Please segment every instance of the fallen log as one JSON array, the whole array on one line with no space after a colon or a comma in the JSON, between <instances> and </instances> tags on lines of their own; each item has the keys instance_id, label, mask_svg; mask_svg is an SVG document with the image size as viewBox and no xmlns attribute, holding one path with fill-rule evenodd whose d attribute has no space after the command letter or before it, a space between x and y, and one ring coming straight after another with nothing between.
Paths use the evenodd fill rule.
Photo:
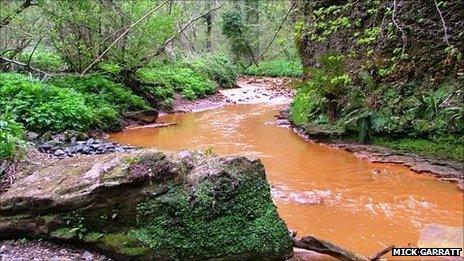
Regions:
<instances>
[{"instance_id":1,"label":"fallen log","mask_svg":"<svg viewBox=\"0 0 464 261\"><path fill-rule=\"evenodd\" d=\"M294 247L308 250L313 251L331 256L340 260L349 261L373 261L377 260L384 255L390 251L394 247L395 246L391 245L381 250L369 257L369 258L336 245L324 240L316 238L312 236L308 236L301 238L297 238L295 233L293 233L292 241Z\"/></svg>"}]
</instances>

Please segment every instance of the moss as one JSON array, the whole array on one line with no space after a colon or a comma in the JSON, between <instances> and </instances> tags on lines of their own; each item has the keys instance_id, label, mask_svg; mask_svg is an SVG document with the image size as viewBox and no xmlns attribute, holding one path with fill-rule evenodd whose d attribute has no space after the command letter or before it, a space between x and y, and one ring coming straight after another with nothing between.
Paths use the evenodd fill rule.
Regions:
<instances>
[{"instance_id":1,"label":"moss","mask_svg":"<svg viewBox=\"0 0 464 261\"><path fill-rule=\"evenodd\" d=\"M132 236L120 233L114 234L106 234L101 237L100 241L100 245L102 248L109 249L128 256L141 256L146 255L152 251L147 247L141 244L142 243Z\"/></svg>"},{"instance_id":2,"label":"moss","mask_svg":"<svg viewBox=\"0 0 464 261\"><path fill-rule=\"evenodd\" d=\"M96 232L90 232L85 235L83 239L85 242L92 243L98 242L104 235L104 234Z\"/></svg>"},{"instance_id":3,"label":"moss","mask_svg":"<svg viewBox=\"0 0 464 261\"><path fill-rule=\"evenodd\" d=\"M176 187L160 197L142 202L138 207L138 228L132 231L131 235L148 245L157 253L165 253L172 259L194 259L217 258L225 255L232 256L264 257L269 258L282 256L291 251L290 239L285 224L277 215L276 209L272 202L268 185L264 177L257 177L255 173L236 175L241 170L230 164L229 169L217 176L211 177L198 183L193 191L190 187Z\"/></svg>"},{"instance_id":4,"label":"moss","mask_svg":"<svg viewBox=\"0 0 464 261\"><path fill-rule=\"evenodd\" d=\"M427 139L411 138L399 138L401 139L383 138L378 137L373 139L374 144L380 145L404 152L412 152L428 156L433 156L438 158L455 160L457 161L464 162L464 139L456 137L443 137L432 140Z\"/></svg>"},{"instance_id":5,"label":"moss","mask_svg":"<svg viewBox=\"0 0 464 261\"><path fill-rule=\"evenodd\" d=\"M78 228L60 228L56 230L55 230L49 234L53 237L68 240L77 237L78 233Z\"/></svg>"}]
</instances>

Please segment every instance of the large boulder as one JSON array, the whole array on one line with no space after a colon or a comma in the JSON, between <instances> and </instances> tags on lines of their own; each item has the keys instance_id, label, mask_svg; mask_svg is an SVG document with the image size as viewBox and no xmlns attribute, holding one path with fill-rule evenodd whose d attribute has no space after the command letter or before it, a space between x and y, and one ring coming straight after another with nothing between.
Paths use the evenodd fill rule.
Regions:
<instances>
[{"instance_id":1,"label":"large boulder","mask_svg":"<svg viewBox=\"0 0 464 261\"><path fill-rule=\"evenodd\" d=\"M292 244L285 225L278 215L272 200L263 165L259 160L252 160L242 157L217 157L188 152L176 154L166 154L155 151L136 151L138 152L90 156L83 156L53 161L42 166L32 166L21 171L16 181L8 191L0 195L0 237L9 238L29 237L65 241L95 248L116 259L127 260L162 260L171 259L193 260L216 259L228 260L247 259L283 259L292 255Z\"/></svg>"}]
</instances>

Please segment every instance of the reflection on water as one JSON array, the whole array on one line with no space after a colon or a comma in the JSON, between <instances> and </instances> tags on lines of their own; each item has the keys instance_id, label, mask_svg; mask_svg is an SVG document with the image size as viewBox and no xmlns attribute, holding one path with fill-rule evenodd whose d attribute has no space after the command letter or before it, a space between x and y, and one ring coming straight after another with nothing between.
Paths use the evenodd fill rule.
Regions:
<instances>
[{"instance_id":1,"label":"reflection on water","mask_svg":"<svg viewBox=\"0 0 464 261\"><path fill-rule=\"evenodd\" d=\"M350 153L305 141L288 129L274 125L274 116L279 110L280 105L235 105L220 109L198 113L168 115L161 117L159 121L178 122L175 126L156 129L135 129L111 135L110 139L116 142L138 146L158 148L164 150L172 150L191 149L204 150L210 147L218 154L238 154L261 158L265 166L268 178L273 187L272 192L280 214L290 228L298 231L299 236L310 234L333 242L366 255L371 254L388 244L405 245L409 243L417 244L419 232L426 224L435 223L458 226L463 226L463 197L454 185L440 182L429 176L416 174L401 166L382 164L373 164L356 158Z\"/></svg>"}]
</instances>

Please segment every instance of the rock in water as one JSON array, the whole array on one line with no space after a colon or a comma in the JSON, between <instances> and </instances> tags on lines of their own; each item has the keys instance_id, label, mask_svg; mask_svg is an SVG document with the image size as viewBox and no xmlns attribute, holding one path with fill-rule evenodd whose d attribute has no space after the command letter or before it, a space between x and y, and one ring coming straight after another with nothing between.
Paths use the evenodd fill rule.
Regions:
<instances>
[{"instance_id":1,"label":"rock in water","mask_svg":"<svg viewBox=\"0 0 464 261\"><path fill-rule=\"evenodd\" d=\"M144 123L154 123L158 117L158 111L154 110L143 110L145 111L129 112L125 113L124 116L126 118L130 119Z\"/></svg>"},{"instance_id":2,"label":"rock in water","mask_svg":"<svg viewBox=\"0 0 464 261\"><path fill-rule=\"evenodd\" d=\"M231 260L256 259L283 259L292 255L292 244L284 222L280 219L271 198L262 162L241 157L209 157L197 153L165 154L155 151L139 151L131 153L110 154L97 156L81 156L53 162L39 168L35 167L21 172L17 180L8 191L0 196L0 237L12 238L30 237L70 241L89 245L116 259L155 260L177 259L184 260L223 259Z\"/></svg>"}]
</instances>

